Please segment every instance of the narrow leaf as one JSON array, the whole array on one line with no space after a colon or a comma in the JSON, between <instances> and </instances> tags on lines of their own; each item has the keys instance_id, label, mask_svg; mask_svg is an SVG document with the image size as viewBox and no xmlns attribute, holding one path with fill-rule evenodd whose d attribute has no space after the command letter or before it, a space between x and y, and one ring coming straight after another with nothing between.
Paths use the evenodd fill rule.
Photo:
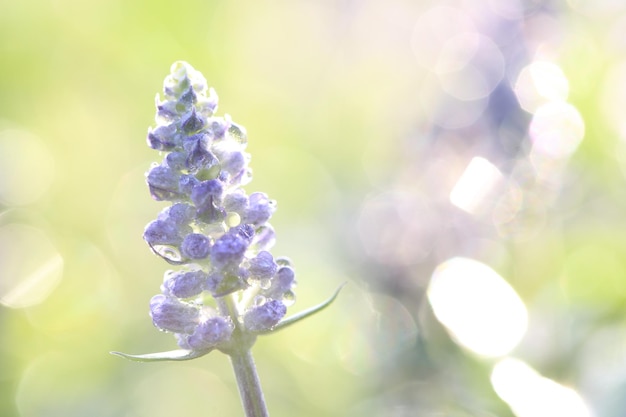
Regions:
<instances>
[{"instance_id":1,"label":"narrow leaf","mask_svg":"<svg viewBox=\"0 0 626 417\"><path fill-rule=\"evenodd\" d=\"M343 283L336 289L334 293L330 298L318 305L310 308L287 318L283 320L271 329L263 332L259 332L259 334L266 334L273 333L279 330L281 330L317 313L329 306L337 297L341 289L348 283Z\"/></svg>"},{"instance_id":2,"label":"narrow leaf","mask_svg":"<svg viewBox=\"0 0 626 417\"><path fill-rule=\"evenodd\" d=\"M175 361L182 361L194 359L208 354L211 350L204 351L180 350L136 355L113 351L109 353L128 359L132 361L141 362Z\"/></svg>"}]
</instances>

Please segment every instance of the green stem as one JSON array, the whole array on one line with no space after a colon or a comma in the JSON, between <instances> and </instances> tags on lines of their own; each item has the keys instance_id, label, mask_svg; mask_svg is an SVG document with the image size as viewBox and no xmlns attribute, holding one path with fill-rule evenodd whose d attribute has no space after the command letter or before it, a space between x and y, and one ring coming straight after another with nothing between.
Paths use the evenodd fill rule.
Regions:
<instances>
[{"instance_id":1,"label":"green stem","mask_svg":"<svg viewBox=\"0 0 626 417\"><path fill-rule=\"evenodd\" d=\"M237 304L234 294L230 294L218 300L218 307L222 314L229 314L235 325L235 329L232 336L232 346L228 349L223 349L223 352L229 355L236 378L242 403L244 408L246 417L268 417L269 415L251 351L251 348L257 336L245 332L238 320L239 313Z\"/></svg>"},{"instance_id":2,"label":"green stem","mask_svg":"<svg viewBox=\"0 0 626 417\"><path fill-rule=\"evenodd\" d=\"M246 417L268 417L269 415L265 402L259 379L250 349L233 353L230 357L236 377L243 406L245 410Z\"/></svg>"}]
</instances>

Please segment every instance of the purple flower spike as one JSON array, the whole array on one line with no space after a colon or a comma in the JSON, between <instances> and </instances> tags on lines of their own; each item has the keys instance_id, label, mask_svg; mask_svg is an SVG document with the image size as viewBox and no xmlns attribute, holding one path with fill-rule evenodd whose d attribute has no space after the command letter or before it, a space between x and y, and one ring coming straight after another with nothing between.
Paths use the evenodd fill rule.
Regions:
<instances>
[{"instance_id":1,"label":"purple flower spike","mask_svg":"<svg viewBox=\"0 0 626 417\"><path fill-rule=\"evenodd\" d=\"M286 313L287 308L281 301L275 300L271 300L260 306L254 307L247 312L244 317L244 325L246 329L252 332L259 332L268 330L275 326L284 316Z\"/></svg>"},{"instance_id":2,"label":"purple flower spike","mask_svg":"<svg viewBox=\"0 0 626 417\"><path fill-rule=\"evenodd\" d=\"M181 250L183 255L188 258L193 259L203 259L208 257L210 250L210 239L206 236L202 234L196 233L191 233L185 237L181 245Z\"/></svg>"},{"instance_id":3,"label":"purple flower spike","mask_svg":"<svg viewBox=\"0 0 626 417\"><path fill-rule=\"evenodd\" d=\"M164 154L162 162L152 167L145 177L150 193L155 200L171 202L170 206L161 210L156 219L146 226L143 236L153 252L172 265L186 265L184 269L168 273L161 287L162 294L153 297L150 303L150 314L155 325L160 329L174 333L181 348L191 351L191 356L219 348L228 353L246 340L254 340L256 333L272 329L285 314L290 297L286 294L295 286L293 270L272 256L269 250L275 243L275 233L269 221L276 208L275 202L262 192L247 194L242 187L251 181L250 155L245 152L248 140L245 128L234 122L230 116L216 116L218 97L202 75L185 62L175 62L163 84L163 94L156 96L156 126L148 130L147 141L150 147ZM232 311L223 308L230 294L242 305ZM216 300L208 303L209 296Z\"/></svg>"}]
</instances>

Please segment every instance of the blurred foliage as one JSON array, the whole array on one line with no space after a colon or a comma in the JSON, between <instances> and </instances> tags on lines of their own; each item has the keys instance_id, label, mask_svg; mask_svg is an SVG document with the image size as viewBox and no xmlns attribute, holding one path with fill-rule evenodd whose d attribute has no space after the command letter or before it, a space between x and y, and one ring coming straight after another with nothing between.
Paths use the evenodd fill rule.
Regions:
<instances>
[{"instance_id":1,"label":"blurred foliage","mask_svg":"<svg viewBox=\"0 0 626 417\"><path fill-rule=\"evenodd\" d=\"M227 357L216 353L192 362L140 365L108 355L110 349L136 353L173 349L173 338L155 331L148 316L148 299L158 292L165 266L140 239L143 228L162 207L149 198L143 175L156 156L145 144L146 129L153 124L153 98L174 60L186 60L203 73L221 98L218 114L228 113L247 129L255 176L247 191L264 191L279 203L272 221L278 238L275 254L293 258L298 276L296 312L322 301L342 281L352 281L331 308L299 325L259 341L253 350L272 416L513 416L513 412L496 394L489 379L496 359L481 357L457 344L435 317L426 298L429 280L437 265L454 256L474 257L500 272L525 302L529 315L528 331L514 353L551 379L576 389L598 416L622 416L626 387L624 306L626 298L624 225L626 156L622 110L626 105L625 29L626 7L620 1L490 1L486 0L361 2L353 1L123 1L28 0L0 3L0 310L0 416L105 416L242 415L236 387ZM579 147L550 166L534 165L529 125L533 116L516 102L515 82L522 69L538 59L558 64L569 83L567 98L584 120L585 135ZM450 204L449 193L473 156L486 157L513 186L482 212L468 213ZM442 38L467 30L490 53L441 56ZM496 221L519 197L524 202L507 223Z\"/></svg>"}]
</instances>

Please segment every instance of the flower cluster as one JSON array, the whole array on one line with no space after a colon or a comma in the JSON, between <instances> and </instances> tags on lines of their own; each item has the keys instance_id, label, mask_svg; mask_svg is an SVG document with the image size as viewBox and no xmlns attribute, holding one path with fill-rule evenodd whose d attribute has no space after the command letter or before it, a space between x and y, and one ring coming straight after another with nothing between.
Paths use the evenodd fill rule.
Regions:
<instances>
[{"instance_id":1,"label":"flower cluster","mask_svg":"<svg viewBox=\"0 0 626 417\"><path fill-rule=\"evenodd\" d=\"M157 95L156 128L150 130L147 137L148 146L165 154L163 162L153 165L147 175L149 190L155 200L172 202L145 229L143 237L153 251L171 264L178 265L181 269L166 272L160 294L151 298L150 309L153 323L161 330L175 333L180 347L194 351L203 351L228 346L234 331L254 334L268 331L284 317L287 308L294 300L295 274L288 258L274 258L269 250L275 241L274 230L268 222L276 207L266 194L258 192L247 195L242 187L251 180L250 155L244 151L247 143L246 131L228 116L220 117L214 116L217 106L217 95L201 74L185 62L175 62L164 82L164 101ZM229 310L219 301L225 297L232 297L234 308Z\"/></svg>"}]
</instances>

